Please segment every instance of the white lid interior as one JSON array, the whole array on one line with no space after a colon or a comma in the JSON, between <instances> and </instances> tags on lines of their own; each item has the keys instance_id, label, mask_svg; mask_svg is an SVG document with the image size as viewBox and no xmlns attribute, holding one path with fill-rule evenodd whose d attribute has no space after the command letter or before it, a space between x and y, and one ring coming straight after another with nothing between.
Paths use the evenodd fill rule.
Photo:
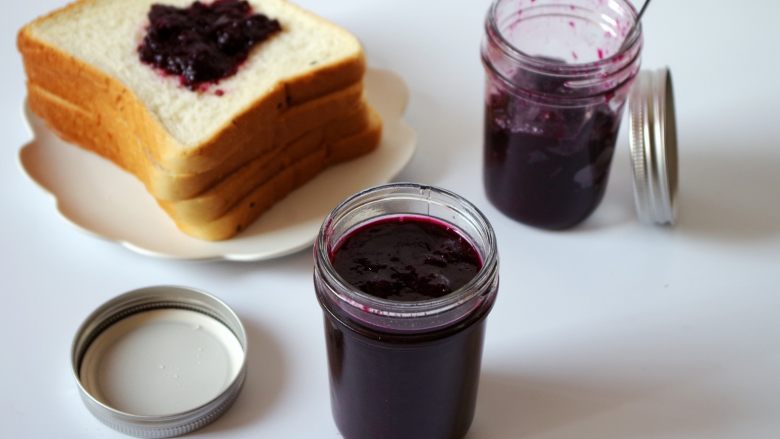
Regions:
<instances>
[{"instance_id":1,"label":"white lid interior","mask_svg":"<svg viewBox=\"0 0 780 439\"><path fill-rule=\"evenodd\" d=\"M200 407L216 398L226 390L240 373L245 354L240 342L231 330L218 320L200 312L183 309L162 308L136 313L116 322L99 334L86 350L80 367L79 378L85 390L99 402L114 410L137 416L165 416L188 411Z\"/></svg>"}]
</instances>

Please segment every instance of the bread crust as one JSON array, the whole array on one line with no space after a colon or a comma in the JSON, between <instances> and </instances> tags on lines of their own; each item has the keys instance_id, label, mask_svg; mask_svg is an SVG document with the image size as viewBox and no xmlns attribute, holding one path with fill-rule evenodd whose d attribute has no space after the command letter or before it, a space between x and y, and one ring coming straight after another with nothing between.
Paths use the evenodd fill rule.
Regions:
<instances>
[{"instance_id":1,"label":"bread crust","mask_svg":"<svg viewBox=\"0 0 780 439\"><path fill-rule=\"evenodd\" d=\"M50 92L37 84L28 83L28 104L33 112L42 117L49 127L66 140L105 157L132 173L141 180L152 195L161 200L177 201L191 198L206 192L236 170L247 164L243 154L236 154L226 158L223 162L207 171L197 173L172 173L160 167L145 151L134 144L138 139L129 135L117 136L116 133L124 133L124 120L104 116L103 112L86 110ZM331 94L289 108L276 124L276 135L255 139L256 143L267 142L273 144L270 149L261 148L257 157L252 157L249 162L260 159L304 133L359 111L363 108L363 83L357 83Z\"/></svg>"},{"instance_id":2,"label":"bread crust","mask_svg":"<svg viewBox=\"0 0 780 439\"><path fill-rule=\"evenodd\" d=\"M321 128L311 130L274 153L252 161L231 174L217 185L199 196L190 199L171 202L158 199L158 203L172 216L181 218L191 224L206 223L217 219L256 187L262 185L271 177L292 164L315 153L320 149L324 151L327 146L363 133L364 131L377 129L373 111L365 104L360 110L342 119L337 120Z\"/></svg>"},{"instance_id":3,"label":"bread crust","mask_svg":"<svg viewBox=\"0 0 780 439\"><path fill-rule=\"evenodd\" d=\"M85 7L97 0L80 0L37 19L20 30L17 43L29 81L82 108L100 113L102 117L119 119L126 123L126 133L139 139L135 148L144 148L164 170L181 173L204 172L218 164L227 156L237 154L258 155L257 151L253 151L253 139L269 136L265 131L288 107L329 93L360 81L366 70L365 57L363 51L331 63L313 66L310 70L280 81L269 89L266 94L247 107L238 112L231 122L215 132L211 137L195 147L183 145L166 131L159 119L147 108L133 92L117 79L48 43L35 36L34 28L43 21L76 8ZM137 151L133 153L100 154L115 160L131 160L139 155ZM124 169L138 169L141 165L136 163L118 162ZM349 34L324 20L318 19L324 24ZM313 15L290 3L304 14Z\"/></svg>"},{"instance_id":4,"label":"bread crust","mask_svg":"<svg viewBox=\"0 0 780 439\"><path fill-rule=\"evenodd\" d=\"M285 160L275 161L266 168L261 166L254 176L255 184L244 190L245 196L236 203L229 191L225 192L227 200L217 198L211 202L218 206L196 203L195 210L210 209L221 212L221 217L214 219L214 215L193 212L193 206L176 208L176 203L158 199L158 203L174 221L180 230L196 238L214 241L228 239L234 236L295 189L303 185L329 166L356 158L372 151L379 143L382 131L381 118L369 107L364 107L364 115L370 120L358 122L357 127L370 126L361 132L353 135L355 125L331 123L329 137L332 141L319 144L315 151L311 152L311 143L322 139L327 135L317 130L302 137L296 151ZM111 144L112 130L94 130L103 123L100 114L92 114L62 100L52 103L50 96L42 93L31 93L28 97L28 105L38 113L43 115L44 119L60 137L69 142L79 144ZM262 157L249 163L262 164ZM58 131L56 127L68 127L66 131Z\"/></svg>"},{"instance_id":5,"label":"bread crust","mask_svg":"<svg viewBox=\"0 0 780 439\"><path fill-rule=\"evenodd\" d=\"M257 187L221 217L208 223L191 223L171 215L178 228L185 233L193 237L204 240L217 241L229 239L242 232L258 218L286 196L311 180L328 167L370 153L379 145L382 133L381 120L379 126L333 144L327 148L294 163L280 172L263 184Z\"/></svg>"}]
</instances>

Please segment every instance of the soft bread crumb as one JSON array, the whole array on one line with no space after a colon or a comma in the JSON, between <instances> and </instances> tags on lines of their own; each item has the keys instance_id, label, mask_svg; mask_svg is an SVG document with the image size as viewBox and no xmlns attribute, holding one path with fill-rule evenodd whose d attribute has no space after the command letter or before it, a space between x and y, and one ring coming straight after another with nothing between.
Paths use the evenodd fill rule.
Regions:
<instances>
[{"instance_id":1,"label":"soft bread crumb","mask_svg":"<svg viewBox=\"0 0 780 439\"><path fill-rule=\"evenodd\" d=\"M170 134L185 148L194 148L214 136L238 114L255 103L280 83L311 69L313 60L316 66L326 65L358 53L362 50L358 41L347 32L318 18L283 0L248 0L255 10L281 22L284 31L258 45L237 74L218 83L218 88L225 93L221 96L211 92L195 93L180 85L178 78L164 76L139 61L137 48L144 35L148 11L152 4L159 3L183 7L189 6L194 0L84 0L61 12L37 22L29 28L33 36L74 56L116 78L136 94Z\"/></svg>"}]
</instances>

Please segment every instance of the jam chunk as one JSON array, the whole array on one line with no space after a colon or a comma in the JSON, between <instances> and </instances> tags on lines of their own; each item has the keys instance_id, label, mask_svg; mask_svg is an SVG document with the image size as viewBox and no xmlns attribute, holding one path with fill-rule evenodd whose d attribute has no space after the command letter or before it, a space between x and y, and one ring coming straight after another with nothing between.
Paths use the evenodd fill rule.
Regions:
<instances>
[{"instance_id":1,"label":"jam chunk","mask_svg":"<svg viewBox=\"0 0 780 439\"><path fill-rule=\"evenodd\" d=\"M511 218L536 227L555 230L570 228L585 220L598 206L605 192L619 127L622 104L614 108L608 100L586 106L565 106L544 104L536 101L543 93L564 96L568 93L565 82L519 72L512 81L525 90L534 90L530 98L512 93L497 87L487 97L485 116L484 159L483 177L487 196L496 207Z\"/></svg>"},{"instance_id":2,"label":"jam chunk","mask_svg":"<svg viewBox=\"0 0 780 439\"><path fill-rule=\"evenodd\" d=\"M411 216L399 216L378 220L357 229L342 241L332 256L332 262L335 269L347 282L362 291L379 298L401 301L411 301L426 300L444 296L462 287L474 277L481 268L482 262L476 250L465 238L445 224L430 219Z\"/></svg>"},{"instance_id":3,"label":"jam chunk","mask_svg":"<svg viewBox=\"0 0 780 439\"><path fill-rule=\"evenodd\" d=\"M406 331L398 331L386 320L382 326L372 325L346 313L339 307L327 308L325 326L329 365L333 415L343 437L349 439L420 439L461 438L466 435L474 414L485 328L486 316L493 304L492 299L461 305L471 309L461 318L453 322L442 317L439 327L423 329L410 324ZM338 242L329 256L336 272L354 288L375 297L410 305L446 296L458 298L458 293L469 289L468 283L477 276L484 263L481 255L471 241L452 225L431 217L402 214L380 218L357 227Z\"/></svg>"},{"instance_id":4,"label":"jam chunk","mask_svg":"<svg viewBox=\"0 0 780 439\"><path fill-rule=\"evenodd\" d=\"M201 90L210 83L215 83L236 73L239 67L248 57L251 49L282 29L278 21L261 14L255 14L246 0L217 0L210 4L205 4L198 1L186 8L157 4L152 5L148 15L149 23L146 35L138 49L141 61L155 67L168 74L178 76L182 84L193 91Z\"/></svg>"}]
</instances>

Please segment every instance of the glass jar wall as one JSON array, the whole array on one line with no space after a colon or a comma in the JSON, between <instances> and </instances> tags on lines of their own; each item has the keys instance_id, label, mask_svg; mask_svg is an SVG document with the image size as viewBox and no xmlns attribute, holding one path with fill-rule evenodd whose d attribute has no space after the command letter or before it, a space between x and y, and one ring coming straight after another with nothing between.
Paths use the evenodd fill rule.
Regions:
<instances>
[{"instance_id":1,"label":"glass jar wall","mask_svg":"<svg viewBox=\"0 0 780 439\"><path fill-rule=\"evenodd\" d=\"M604 195L624 105L630 88L639 70L642 41L640 28L631 33L636 17L636 10L626 0L495 0L488 13L482 50L482 58L486 73L486 83L483 180L488 199L506 215L525 224L546 229L566 229L579 224L596 209Z\"/></svg>"},{"instance_id":2,"label":"glass jar wall","mask_svg":"<svg viewBox=\"0 0 780 439\"><path fill-rule=\"evenodd\" d=\"M461 438L468 430L474 415L486 318L495 300L498 284L498 258L494 232L484 216L471 204L454 194L435 188L411 184L395 184L368 190L349 199L335 209L325 221L315 245L315 290L323 310L330 376L332 410L337 426L345 438L414 439ZM445 228L475 251L479 266L472 278L453 291L439 296L392 299L365 292L346 281L333 262L344 249L344 241L378 224L383 225L394 221ZM432 261L436 273L447 276L452 264L459 260L458 254L445 254L441 260ZM385 238L372 240L384 246L392 246ZM384 248L373 248L373 252L384 258ZM409 244L410 235L403 237L398 233L397 238ZM409 261L397 260L403 269ZM422 271L421 262L414 271Z\"/></svg>"}]
</instances>

